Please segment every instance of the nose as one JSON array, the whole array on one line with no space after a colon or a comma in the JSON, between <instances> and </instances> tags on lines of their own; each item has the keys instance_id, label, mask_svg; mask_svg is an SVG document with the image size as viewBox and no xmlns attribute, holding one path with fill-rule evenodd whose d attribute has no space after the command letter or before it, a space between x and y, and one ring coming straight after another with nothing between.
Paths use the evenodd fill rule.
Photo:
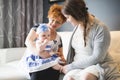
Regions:
<instances>
[{"instance_id":1,"label":"nose","mask_svg":"<svg viewBox=\"0 0 120 80\"><path fill-rule=\"evenodd\" d=\"M46 39L48 39L47 35L45 38Z\"/></svg>"},{"instance_id":2,"label":"nose","mask_svg":"<svg viewBox=\"0 0 120 80\"><path fill-rule=\"evenodd\" d=\"M50 37L51 36L46 36L45 39L49 39Z\"/></svg>"},{"instance_id":3,"label":"nose","mask_svg":"<svg viewBox=\"0 0 120 80\"><path fill-rule=\"evenodd\" d=\"M56 25L56 21L53 21L52 24L55 25Z\"/></svg>"}]
</instances>

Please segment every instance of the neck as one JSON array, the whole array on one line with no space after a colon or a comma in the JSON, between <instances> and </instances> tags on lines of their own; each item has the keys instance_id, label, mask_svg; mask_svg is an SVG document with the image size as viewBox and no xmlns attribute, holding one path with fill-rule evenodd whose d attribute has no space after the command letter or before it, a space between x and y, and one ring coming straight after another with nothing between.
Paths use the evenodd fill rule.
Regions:
<instances>
[{"instance_id":1,"label":"neck","mask_svg":"<svg viewBox=\"0 0 120 80\"><path fill-rule=\"evenodd\" d=\"M55 39L57 34L56 30L52 29L50 29L51 39L52 40L54 40Z\"/></svg>"}]
</instances>

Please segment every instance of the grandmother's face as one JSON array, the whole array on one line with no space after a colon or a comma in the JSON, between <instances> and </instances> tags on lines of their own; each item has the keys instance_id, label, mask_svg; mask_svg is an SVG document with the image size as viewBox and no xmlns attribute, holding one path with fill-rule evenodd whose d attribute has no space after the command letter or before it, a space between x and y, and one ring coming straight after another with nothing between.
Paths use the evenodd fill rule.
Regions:
<instances>
[{"instance_id":1,"label":"grandmother's face","mask_svg":"<svg viewBox=\"0 0 120 80\"><path fill-rule=\"evenodd\" d=\"M49 23L48 23L50 28L52 29L56 29L60 28L63 23L62 22L60 18L59 17L57 18L51 18L53 17L49 18Z\"/></svg>"}]
</instances>

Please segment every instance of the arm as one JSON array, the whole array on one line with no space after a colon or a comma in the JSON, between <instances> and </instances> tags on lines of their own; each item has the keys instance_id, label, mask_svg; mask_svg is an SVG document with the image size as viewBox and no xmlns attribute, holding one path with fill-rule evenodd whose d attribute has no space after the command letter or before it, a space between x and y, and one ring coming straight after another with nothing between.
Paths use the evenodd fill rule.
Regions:
<instances>
[{"instance_id":1,"label":"arm","mask_svg":"<svg viewBox=\"0 0 120 80\"><path fill-rule=\"evenodd\" d=\"M62 59L60 60L66 63L66 61L63 54L63 47L62 47L58 49L58 56Z\"/></svg>"},{"instance_id":2,"label":"arm","mask_svg":"<svg viewBox=\"0 0 120 80\"><path fill-rule=\"evenodd\" d=\"M89 66L94 65L98 63L103 63L104 62L107 55L107 51L110 44L110 36L109 32L106 27L97 26L99 27L95 28L98 30L92 30L92 35L90 37L92 38L90 42L92 43L90 43L92 47L92 54L90 56L84 57L83 58L78 60L79 61L75 61L70 64L64 67L68 70L66 71L69 71L73 69L81 68L85 68Z\"/></svg>"},{"instance_id":3,"label":"arm","mask_svg":"<svg viewBox=\"0 0 120 80\"><path fill-rule=\"evenodd\" d=\"M58 55L61 59L61 61L65 62L64 63L58 64L52 67L53 69L58 70L61 72L62 72L63 66L61 66L66 64L66 61L63 54L63 48L61 48L63 47L59 48L57 53Z\"/></svg>"},{"instance_id":4,"label":"arm","mask_svg":"<svg viewBox=\"0 0 120 80\"><path fill-rule=\"evenodd\" d=\"M61 59L61 61L65 62L66 65L66 61L63 54L63 46L61 36L57 35L59 36L59 40L58 43L59 41L58 50L58 55Z\"/></svg>"},{"instance_id":5,"label":"arm","mask_svg":"<svg viewBox=\"0 0 120 80\"><path fill-rule=\"evenodd\" d=\"M31 29L27 36L25 42L25 46L26 44L27 48L30 48L28 49L35 53L37 53L37 52L34 40L37 38L36 32L32 29Z\"/></svg>"}]
</instances>

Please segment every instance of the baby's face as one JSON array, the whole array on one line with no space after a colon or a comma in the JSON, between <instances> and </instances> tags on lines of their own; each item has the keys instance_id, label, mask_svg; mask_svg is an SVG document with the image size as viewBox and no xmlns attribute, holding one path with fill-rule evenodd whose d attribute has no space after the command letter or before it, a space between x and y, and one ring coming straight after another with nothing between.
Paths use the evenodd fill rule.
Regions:
<instances>
[{"instance_id":1,"label":"baby's face","mask_svg":"<svg viewBox=\"0 0 120 80\"><path fill-rule=\"evenodd\" d=\"M48 31L44 32L41 32L38 36L38 38L42 41L46 40L44 39L50 40L50 32Z\"/></svg>"}]
</instances>

